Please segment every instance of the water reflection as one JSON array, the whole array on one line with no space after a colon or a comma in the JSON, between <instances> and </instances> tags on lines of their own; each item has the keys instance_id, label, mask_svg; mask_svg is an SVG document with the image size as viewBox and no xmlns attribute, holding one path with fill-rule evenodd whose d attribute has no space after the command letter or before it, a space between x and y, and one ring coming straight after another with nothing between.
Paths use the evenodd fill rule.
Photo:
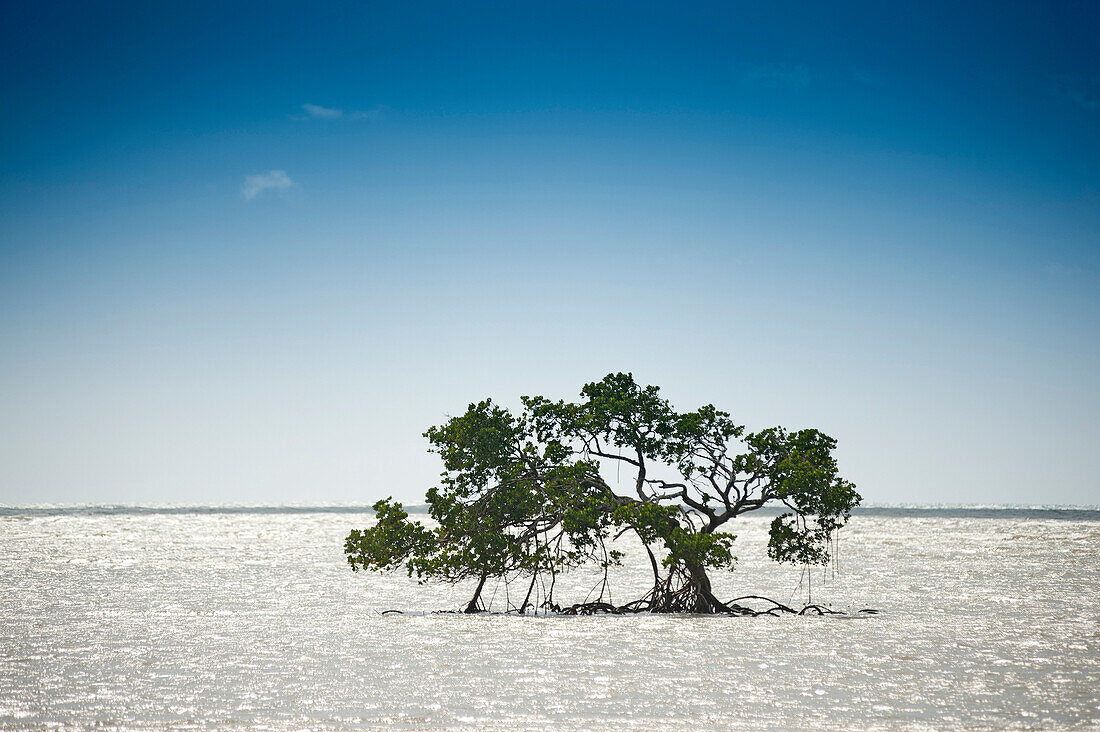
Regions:
<instances>
[{"instance_id":1,"label":"water reflection","mask_svg":"<svg viewBox=\"0 0 1100 732\"><path fill-rule=\"evenodd\" d=\"M537 617L440 615L417 611L460 607L471 587L420 586L403 576L351 574L340 552L348 528L366 526L370 516L344 513L58 513L0 520L0 725L17 727L49 724L216 727L263 724L277 728L373 726L499 728L670 727L767 728L1062 728L1100 720L1100 633L1095 596L1100 587L1100 522L1009 517L861 515L843 532L839 574L815 572L812 598L842 608L878 607L884 614L868 618ZM736 521L738 570L714 579L719 597L756 593L794 602L807 599L799 570L772 565L763 554L768 517L745 517ZM627 566L616 575L614 590L626 599L649 582L648 562L632 547ZM560 580L556 594L583 596L595 579L577 572Z\"/></svg>"}]
</instances>

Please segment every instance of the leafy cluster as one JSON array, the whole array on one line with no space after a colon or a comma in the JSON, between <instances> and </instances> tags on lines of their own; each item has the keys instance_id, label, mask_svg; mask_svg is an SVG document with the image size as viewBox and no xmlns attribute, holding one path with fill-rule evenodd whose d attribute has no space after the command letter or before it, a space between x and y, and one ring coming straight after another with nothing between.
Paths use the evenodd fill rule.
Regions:
<instances>
[{"instance_id":1,"label":"leafy cluster","mask_svg":"<svg viewBox=\"0 0 1100 732\"><path fill-rule=\"evenodd\" d=\"M831 535L848 520L860 497L852 484L840 477L833 453L836 440L811 428L792 432L776 427L751 434L711 404L689 412L676 412L655 386L639 386L630 374L617 373L583 386L579 402L552 401L540 396L523 397L519 416L487 399L469 406L466 412L424 433L445 467L439 485L426 492L433 528L409 519L402 506L387 499L376 503L377 523L368 529L350 532L344 549L352 569L387 570L403 566L414 577L452 582L479 577L478 593L486 577L537 576L588 563L609 567L622 556L607 547L615 536L632 533L653 557L662 553L666 577L661 577L654 558L655 596L682 597L684 588L671 587L676 577L698 596L695 606L706 611L722 605L711 595L705 569L732 569L734 536L719 529L735 516L773 503L786 509L771 525L768 553L776 561L827 564ZM601 472L611 467L628 470L632 488L624 495L613 489Z\"/></svg>"}]
</instances>

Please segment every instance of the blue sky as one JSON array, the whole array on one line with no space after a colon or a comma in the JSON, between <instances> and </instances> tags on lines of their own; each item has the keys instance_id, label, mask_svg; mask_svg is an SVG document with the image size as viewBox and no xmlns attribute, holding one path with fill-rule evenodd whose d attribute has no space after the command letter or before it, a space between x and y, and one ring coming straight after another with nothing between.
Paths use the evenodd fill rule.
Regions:
<instances>
[{"instance_id":1,"label":"blue sky","mask_svg":"<svg viewBox=\"0 0 1100 732\"><path fill-rule=\"evenodd\" d=\"M388 494L417 502L439 471L420 433L484 395L512 405L522 393L566 397L610 371L631 371L686 408L713 401L750 426L815 426L839 438L841 466L871 502L1100 503L1100 289L1100 53L1094 40L1100 12L1088 3L615 4L561 3L64 4L4 5L0 39L0 503L371 501Z\"/></svg>"}]
</instances>

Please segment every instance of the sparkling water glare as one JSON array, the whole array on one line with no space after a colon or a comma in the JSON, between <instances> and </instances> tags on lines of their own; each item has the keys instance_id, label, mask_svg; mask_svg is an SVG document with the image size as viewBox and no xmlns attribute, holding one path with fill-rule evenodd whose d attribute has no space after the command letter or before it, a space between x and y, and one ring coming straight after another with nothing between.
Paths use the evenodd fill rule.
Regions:
<instances>
[{"instance_id":1,"label":"sparkling water glare","mask_svg":"<svg viewBox=\"0 0 1100 732\"><path fill-rule=\"evenodd\" d=\"M843 609L878 608L877 616L755 618L662 616L534 617L418 613L461 606L471 587L420 586L403 576L352 573L344 562L341 543L349 528L370 525L370 514L329 512L7 513L0 524L0 727L38 729L58 726L336 728L346 727L552 729L611 728L855 729L1100 729L1100 520L904 515L857 515L841 538L839 572L813 575L813 599ZM800 570L771 563L763 556L768 517L744 517L736 522L739 569L714 578L719 597L761 593L783 601L806 601L807 581L799 588ZM627 566L613 576L616 602L645 586L650 572L645 556L628 544ZM581 599L598 577L576 572L558 581L555 597ZM497 587L494 605L503 609L505 588Z\"/></svg>"}]
</instances>

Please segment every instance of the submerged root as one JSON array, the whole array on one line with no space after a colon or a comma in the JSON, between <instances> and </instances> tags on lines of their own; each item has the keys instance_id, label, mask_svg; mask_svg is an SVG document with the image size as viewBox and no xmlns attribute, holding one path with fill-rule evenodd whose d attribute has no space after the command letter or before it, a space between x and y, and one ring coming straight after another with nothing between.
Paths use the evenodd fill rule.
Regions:
<instances>
[{"instance_id":1,"label":"submerged root","mask_svg":"<svg viewBox=\"0 0 1100 732\"><path fill-rule=\"evenodd\" d=\"M767 597L756 595L743 596L727 602L711 599L711 611L701 613L694 609L698 604L688 586L669 594L664 594L656 588L642 598L623 605L614 605L606 601L583 602L564 607L551 602L544 605L547 610L561 615L578 616L606 614L670 613L724 615L751 617L768 616L779 617L784 614L802 616L848 615L849 613L816 604L809 604L797 610L787 605ZM759 610L739 603L748 600L763 601L771 606ZM880 611L868 608L860 610L855 615L876 614Z\"/></svg>"},{"instance_id":2,"label":"submerged root","mask_svg":"<svg viewBox=\"0 0 1100 732\"><path fill-rule=\"evenodd\" d=\"M664 577L658 576L655 559L654 585L644 596L622 605L613 604L605 575L592 589L584 601L565 606L555 603L553 596L553 574L548 591L544 585L541 602L532 598L539 575L535 576L529 583L522 603L512 608L506 599L506 614L526 615L529 609L538 615L540 609L548 613L571 616L607 614L612 615L647 613L666 613L700 615L723 615L748 617L793 615L800 616L866 616L878 614L878 610L866 608L851 613L834 609L815 603L807 604L799 609L762 595L744 595L724 602L714 595L710 581L702 567L690 565L675 567ZM491 612L492 598L486 604L481 598L487 576L482 575L473 596L463 611L452 611L470 614ZM589 600L598 589L600 595Z\"/></svg>"}]
</instances>

